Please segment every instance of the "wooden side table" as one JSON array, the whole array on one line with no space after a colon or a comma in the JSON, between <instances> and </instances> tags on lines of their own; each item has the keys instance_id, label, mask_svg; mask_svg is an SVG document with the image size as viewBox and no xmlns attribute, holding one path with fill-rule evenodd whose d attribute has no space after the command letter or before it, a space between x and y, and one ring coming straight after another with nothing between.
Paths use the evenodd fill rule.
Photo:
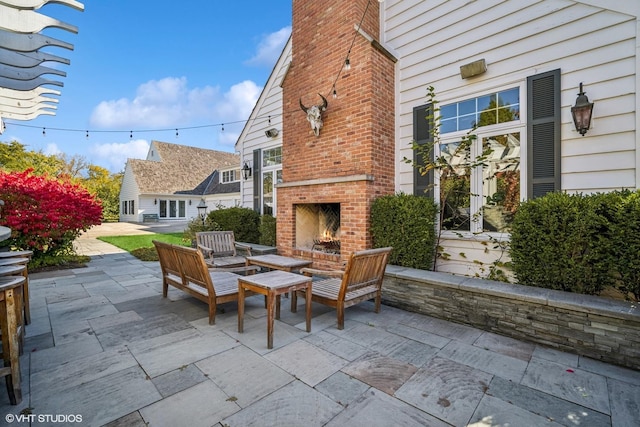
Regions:
<instances>
[{"instance_id":1,"label":"wooden side table","mask_svg":"<svg viewBox=\"0 0 640 427\"><path fill-rule=\"evenodd\" d=\"M248 276L238 276L238 332L243 333L244 303L245 291L252 291L258 294L265 295L267 299L267 349L273 349L273 336L274 314L276 319L280 319L280 296L291 291L305 290L306 295L311 295L312 287L312 281L310 277L296 274L279 270ZM305 298L306 306L306 331L311 332L311 297Z\"/></svg>"},{"instance_id":2,"label":"wooden side table","mask_svg":"<svg viewBox=\"0 0 640 427\"><path fill-rule=\"evenodd\" d=\"M313 262L311 260L307 260L273 254L266 254L268 255L251 256L246 259L247 265L254 265L267 268L273 270L281 270L289 272L300 269L301 268L310 266Z\"/></svg>"}]
</instances>

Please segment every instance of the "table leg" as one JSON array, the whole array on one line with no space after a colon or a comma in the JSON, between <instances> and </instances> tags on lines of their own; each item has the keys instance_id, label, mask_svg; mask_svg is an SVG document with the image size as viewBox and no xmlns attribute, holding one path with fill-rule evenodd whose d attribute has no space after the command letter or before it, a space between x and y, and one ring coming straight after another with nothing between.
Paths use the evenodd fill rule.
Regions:
<instances>
[{"instance_id":1,"label":"table leg","mask_svg":"<svg viewBox=\"0 0 640 427\"><path fill-rule=\"evenodd\" d=\"M239 280L238 297L238 332L241 333L243 332L243 326L244 306L245 292L244 287L243 287L241 282Z\"/></svg>"},{"instance_id":2,"label":"table leg","mask_svg":"<svg viewBox=\"0 0 640 427\"><path fill-rule=\"evenodd\" d=\"M305 292L306 315L306 330L307 332L311 332L311 317L312 297L311 299L312 291L312 285L310 281Z\"/></svg>"},{"instance_id":3,"label":"table leg","mask_svg":"<svg viewBox=\"0 0 640 427\"><path fill-rule=\"evenodd\" d=\"M268 341L267 345L268 349L273 349L273 338L274 316L274 296L272 292L269 292L267 298L267 341Z\"/></svg>"},{"instance_id":4,"label":"table leg","mask_svg":"<svg viewBox=\"0 0 640 427\"><path fill-rule=\"evenodd\" d=\"M276 297L276 302L275 315L275 319L280 319L280 310L281 300L281 296L279 293Z\"/></svg>"}]
</instances>

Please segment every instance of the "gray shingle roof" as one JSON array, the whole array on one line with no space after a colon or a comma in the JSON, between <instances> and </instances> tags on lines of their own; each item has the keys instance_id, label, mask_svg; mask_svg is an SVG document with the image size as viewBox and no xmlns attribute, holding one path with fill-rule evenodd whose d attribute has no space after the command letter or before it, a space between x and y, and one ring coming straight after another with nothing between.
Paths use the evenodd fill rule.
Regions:
<instances>
[{"instance_id":1,"label":"gray shingle roof","mask_svg":"<svg viewBox=\"0 0 640 427\"><path fill-rule=\"evenodd\" d=\"M240 157L232 153L193 147L157 141L152 141L152 147L160 157L161 161L134 159L127 160L139 187L140 193L179 194L206 194L223 193L239 191L239 183L230 184L228 188L220 188L217 171L240 167ZM224 183L222 187L228 187Z\"/></svg>"}]
</instances>

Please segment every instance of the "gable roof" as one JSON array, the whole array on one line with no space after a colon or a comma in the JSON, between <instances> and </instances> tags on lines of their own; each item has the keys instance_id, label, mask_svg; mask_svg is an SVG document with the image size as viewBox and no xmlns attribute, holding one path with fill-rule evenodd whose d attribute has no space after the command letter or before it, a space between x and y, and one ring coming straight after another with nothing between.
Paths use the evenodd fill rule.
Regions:
<instances>
[{"instance_id":1,"label":"gable roof","mask_svg":"<svg viewBox=\"0 0 640 427\"><path fill-rule=\"evenodd\" d=\"M149 153L155 152L160 161L152 160L128 159L128 164L139 188L140 193L179 194L196 194L201 195L219 193L240 192L239 183L219 184L219 171L228 169L239 168L240 162L240 157L233 153L218 151L157 141L152 141Z\"/></svg>"}]
</instances>

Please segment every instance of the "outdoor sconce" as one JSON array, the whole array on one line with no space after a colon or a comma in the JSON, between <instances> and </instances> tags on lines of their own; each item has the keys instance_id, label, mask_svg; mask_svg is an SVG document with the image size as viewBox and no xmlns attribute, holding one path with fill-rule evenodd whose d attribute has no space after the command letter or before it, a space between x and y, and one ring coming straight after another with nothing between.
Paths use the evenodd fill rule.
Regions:
<instances>
[{"instance_id":1,"label":"outdoor sconce","mask_svg":"<svg viewBox=\"0 0 640 427\"><path fill-rule=\"evenodd\" d=\"M189 199L189 200L189 204L191 207L192 203L191 199Z\"/></svg>"},{"instance_id":2,"label":"outdoor sconce","mask_svg":"<svg viewBox=\"0 0 640 427\"><path fill-rule=\"evenodd\" d=\"M204 199L201 199L201 200L197 206L198 214L201 219L202 223L203 227L205 223L205 221L207 208L208 208Z\"/></svg>"},{"instance_id":3,"label":"outdoor sconce","mask_svg":"<svg viewBox=\"0 0 640 427\"><path fill-rule=\"evenodd\" d=\"M155 198L154 201L154 205L157 205L157 198Z\"/></svg>"},{"instance_id":4,"label":"outdoor sconce","mask_svg":"<svg viewBox=\"0 0 640 427\"><path fill-rule=\"evenodd\" d=\"M245 162L242 168L243 176L244 176L244 180L246 180L250 177L252 176L252 168L247 164L249 163Z\"/></svg>"},{"instance_id":5,"label":"outdoor sconce","mask_svg":"<svg viewBox=\"0 0 640 427\"><path fill-rule=\"evenodd\" d=\"M588 98L583 91L583 85L581 81L580 86L580 91L576 100L576 104L571 108L571 112L576 129L583 137L589 129L592 116L592 112L594 103L589 102Z\"/></svg>"},{"instance_id":6,"label":"outdoor sconce","mask_svg":"<svg viewBox=\"0 0 640 427\"><path fill-rule=\"evenodd\" d=\"M279 135L279 131L277 129L273 128L272 128L265 131L265 135L270 138L274 138L278 136Z\"/></svg>"}]
</instances>

